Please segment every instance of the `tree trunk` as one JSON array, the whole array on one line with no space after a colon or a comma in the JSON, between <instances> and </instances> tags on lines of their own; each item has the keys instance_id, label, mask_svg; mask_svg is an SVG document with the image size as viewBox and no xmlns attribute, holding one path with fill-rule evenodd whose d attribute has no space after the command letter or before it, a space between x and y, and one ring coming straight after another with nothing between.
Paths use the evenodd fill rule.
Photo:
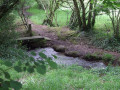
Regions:
<instances>
[{"instance_id":1,"label":"tree trunk","mask_svg":"<svg viewBox=\"0 0 120 90\"><path fill-rule=\"evenodd\" d=\"M74 9L73 11L70 18L69 25L67 25L71 28L69 29L74 29L79 25L78 20L76 13L76 11Z\"/></svg>"},{"instance_id":2,"label":"tree trunk","mask_svg":"<svg viewBox=\"0 0 120 90\"><path fill-rule=\"evenodd\" d=\"M60 4L58 3L62 1L57 0L59 1L57 1L53 0L51 1L50 2L50 6L48 8L49 12L50 12L47 17L48 18L44 20L43 23L43 24L47 25L54 26L53 22L53 18L54 20L56 10L58 9Z\"/></svg>"},{"instance_id":3,"label":"tree trunk","mask_svg":"<svg viewBox=\"0 0 120 90\"><path fill-rule=\"evenodd\" d=\"M87 26L87 30L90 30L92 27L92 21L91 23L92 17L92 13L93 5L94 4L90 3L89 10L88 21ZM90 0L90 1L91 1L92 0Z\"/></svg>"},{"instance_id":4,"label":"tree trunk","mask_svg":"<svg viewBox=\"0 0 120 90\"><path fill-rule=\"evenodd\" d=\"M81 20L79 8L76 0L73 0L74 4L74 6L77 16L78 20L79 30L81 29L82 21Z\"/></svg>"},{"instance_id":5,"label":"tree trunk","mask_svg":"<svg viewBox=\"0 0 120 90\"><path fill-rule=\"evenodd\" d=\"M92 25L93 28L95 24L95 20L97 15L97 10L95 9L97 4L97 0L94 0L94 8L95 10L93 12Z\"/></svg>"},{"instance_id":6,"label":"tree trunk","mask_svg":"<svg viewBox=\"0 0 120 90\"><path fill-rule=\"evenodd\" d=\"M83 0L79 0L81 5L82 11L82 20L83 18L82 23L83 21L82 28L84 30L86 30L86 16L85 12L86 14L85 9L84 1Z\"/></svg>"}]
</instances>

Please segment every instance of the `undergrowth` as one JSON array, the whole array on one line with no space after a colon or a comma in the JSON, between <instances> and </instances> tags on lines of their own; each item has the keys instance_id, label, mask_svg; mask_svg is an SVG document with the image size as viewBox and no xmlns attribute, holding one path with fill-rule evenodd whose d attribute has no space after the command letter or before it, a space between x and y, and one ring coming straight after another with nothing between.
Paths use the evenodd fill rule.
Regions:
<instances>
[{"instance_id":1,"label":"undergrowth","mask_svg":"<svg viewBox=\"0 0 120 90\"><path fill-rule=\"evenodd\" d=\"M120 87L120 82L119 78L120 74L120 70L119 67L111 68L113 67L108 67L105 69L96 69L88 70L83 68L79 66L71 66L67 67L59 67L59 69L55 70L48 71L46 74L46 75L43 76L36 73L31 75L31 76L24 78L24 85L22 90L54 90L72 90L70 89L77 90L83 89L88 90L106 90L118 90Z\"/></svg>"},{"instance_id":2,"label":"undergrowth","mask_svg":"<svg viewBox=\"0 0 120 90\"><path fill-rule=\"evenodd\" d=\"M90 42L91 44L98 47L99 48L100 48L111 51L115 51L120 52L120 41L119 40L114 38L114 37L111 36L113 35L107 35L109 34L105 35L107 34L100 32L99 33L97 32L95 33L91 33L93 34L89 33L91 34L90 37L88 36L89 37L91 41Z\"/></svg>"}]
</instances>

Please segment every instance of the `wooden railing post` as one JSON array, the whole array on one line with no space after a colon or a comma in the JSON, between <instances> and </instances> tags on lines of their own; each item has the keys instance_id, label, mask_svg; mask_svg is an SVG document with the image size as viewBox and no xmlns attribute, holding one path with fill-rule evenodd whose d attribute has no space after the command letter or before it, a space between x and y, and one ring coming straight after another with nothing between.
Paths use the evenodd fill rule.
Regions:
<instances>
[{"instance_id":1,"label":"wooden railing post","mask_svg":"<svg viewBox=\"0 0 120 90\"><path fill-rule=\"evenodd\" d=\"M33 36L32 29L32 27L30 23L28 26L28 32L27 32L29 36Z\"/></svg>"}]
</instances>

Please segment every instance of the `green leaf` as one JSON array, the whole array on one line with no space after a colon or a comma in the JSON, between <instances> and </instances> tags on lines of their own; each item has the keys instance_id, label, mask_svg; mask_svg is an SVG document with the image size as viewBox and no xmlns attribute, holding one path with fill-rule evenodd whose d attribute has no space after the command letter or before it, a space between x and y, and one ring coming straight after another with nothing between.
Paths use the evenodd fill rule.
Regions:
<instances>
[{"instance_id":1,"label":"green leaf","mask_svg":"<svg viewBox=\"0 0 120 90\"><path fill-rule=\"evenodd\" d=\"M26 71L27 70L26 67L23 67L23 71Z\"/></svg>"},{"instance_id":2,"label":"green leaf","mask_svg":"<svg viewBox=\"0 0 120 90\"><path fill-rule=\"evenodd\" d=\"M36 60L32 57L30 57L30 61L34 61Z\"/></svg>"},{"instance_id":3,"label":"green leaf","mask_svg":"<svg viewBox=\"0 0 120 90\"><path fill-rule=\"evenodd\" d=\"M31 55L36 56L36 54L33 50L31 53Z\"/></svg>"},{"instance_id":4,"label":"green leaf","mask_svg":"<svg viewBox=\"0 0 120 90\"><path fill-rule=\"evenodd\" d=\"M22 62L20 61L18 61L18 66L21 66L22 64Z\"/></svg>"},{"instance_id":5,"label":"green leaf","mask_svg":"<svg viewBox=\"0 0 120 90\"><path fill-rule=\"evenodd\" d=\"M17 66L15 66L14 69L18 72L22 72L22 71L21 67Z\"/></svg>"},{"instance_id":6,"label":"green leaf","mask_svg":"<svg viewBox=\"0 0 120 90\"><path fill-rule=\"evenodd\" d=\"M30 73L33 73L34 72L34 68L32 67L30 67L26 70Z\"/></svg>"},{"instance_id":7,"label":"green leaf","mask_svg":"<svg viewBox=\"0 0 120 90\"><path fill-rule=\"evenodd\" d=\"M56 69L57 69L57 64L49 58L48 60L47 58L47 61L51 68Z\"/></svg>"},{"instance_id":8,"label":"green leaf","mask_svg":"<svg viewBox=\"0 0 120 90\"><path fill-rule=\"evenodd\" d=\"M36 68L37 72L41 74L45 74L46 72L46 67L43 65L41 65Z\"/></svg>"},{"instance_id":9,"label":"green leaf","mask_svg":"<svg viewBox=\"0 0 120 90\"><path fill-rule=\"evenodd\" d=\"M10 84L10 82L8 81L4 81L2 84L2 86L3 90L9 90Z\"/></svg>"},{"instance_id":10,"label":"green leaf","mask_svg":"<svg viewBox=\"0 0 120 90\"><path fill-rule=\"evenodd\" d=\"M3 60L0 60L0 64L3 64Z\"/></svg>"},{"instance_id":11,"label":"green leaf","mask_svg":"<svg viewBox=\"0 0 120 90\"><path fill-rule=\"evenodd\" d=\"M13 64L9 61L5 61L4 64L5 65L9 67L13 66L11 65Z\"/></svg>"},{"instance_id":12,"label":"green leaf","mask_svg":"<svg viewBox=\"0 0 120 90\"><path fill-rule=\"evenodd\" d=\"M28 61L25 65L28 66L30 65Z\"/></svg>"},{"instance_id":13,"label":"green leaf","mask_svg":"<svg viewBox=\"0 0 120 90\"><path fill-rule=\"evenodd\" d=\"M37 66L41 65L37 62L35 62L33 63Z\"/></svg>"},{"instance_id":14,"label":"green leaf","mask_svg":"<svg viewBox=\"0 0 120 90\"><path fill-rule=\"evenodd\" d=\"M10 79L10 74L8 72L4 72L5 78Z\"/></svg>"},{"instance_id":15,"label":"green leaf","mask_svg":"<svg viewBox=\"0 0 120 90\"><path fill-rule=\"evenodd\" d=\"M36 61L41 64L45 64L45 62L40 60Z\"/></svg>"},{"instance_id":16,"label":"green leaf","mask_svg":"<svg viewBox=\"0 0 120 90\"><path fill-rule=\"evenodd\" d=\"M22 84L20 82L14 81L10 81L10 87L13 88L15 89L13 90L20 90L22 88Z\"/></svg>"},{"instance_id":17,"label":"green leaf","mask_svg":"<svg viewBox=\"0 0 120 90\"><path fill-rule=\"evenodd\" d=\"M53 55L52 55L56 60L57 58L57 56Z\"/></svg>"},{"instance_id":18,"label":"green leaf","mask_svg":"<svg viewBox=\"0 0 120 90\"><path fill-rule=\"evenodd\" d=\"M91 0L91 3L94 3L94 0Z\"/></svg>"},{"instance_id":19,"label":"green leaf","mask_svg":"<svg viewBox=\"0 0 120 90\"><path fill-rule=\"evenodd\" d=\"M41 58L46 59L47 57L44 53L40 52L39 55Z\"/></svg>"},{"instance_id":20,"label":"green leaf","mask_svg":"<svg viewBox=\"0 0 120 90\"><path fill-rule=\"evenodd\" d=\"M0 78L0 82L3 82L3 80L4 79Z\"/></svg>"}]
</instances>

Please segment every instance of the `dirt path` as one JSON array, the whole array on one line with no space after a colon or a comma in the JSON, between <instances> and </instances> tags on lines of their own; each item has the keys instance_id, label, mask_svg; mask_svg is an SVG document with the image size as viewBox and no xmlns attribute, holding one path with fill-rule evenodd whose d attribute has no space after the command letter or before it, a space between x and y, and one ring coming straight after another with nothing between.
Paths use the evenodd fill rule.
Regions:
<instances>
[{"instance_id":1,"label":"dirt path","mask_svg":"<svg viewBox=\"0 0 120 90\"><path fill-rule=\"evenodd\" d=\"M62 45L66 47L66 49L67 47L66 52L69 51L75 51L79 52L79 54L81 57L89 53L100 53L98 54L103 53L108 53L113 55L117 57L118 59L120 57L120 53L115 52L107 51L93 47L94 46L90 46L86 44L85 45L82 41L78 42L80 43L74 44L68 40L63 41L65 40L60 40L56 34L53 32L49 30L53 28L50 28L50 27L43 25L37 25L31 22L28 22L32 24L32 29L35 33L35 35L38 35L45 36L51 39L52 40L49 44L49 46L60 45ZM61 28L64 34L64 31L68 30L69 32L69 28L64 27L62 28Z\"/></svg>"}]
</instances>

